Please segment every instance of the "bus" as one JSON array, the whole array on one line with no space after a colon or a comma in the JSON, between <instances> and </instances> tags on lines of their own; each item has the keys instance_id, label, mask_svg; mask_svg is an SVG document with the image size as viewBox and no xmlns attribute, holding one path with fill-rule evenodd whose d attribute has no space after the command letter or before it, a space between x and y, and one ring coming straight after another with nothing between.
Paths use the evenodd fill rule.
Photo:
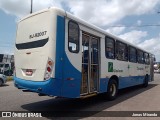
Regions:
<instances>
[{"instance_id":1,"label":"bus","mask_svg":"<svg viewBox=\"0 0 160 120\"><path fill-rule=\"evenodd\" d=\"M78 18L67 12L58 8L52 7L34 13L27 16L18 22L15 49L15 70L14 83L17 88L23 90L37 93L41 96L42 95L55 96L71 98L85 98L103 93L104 97L110 100L114 100L116 97L119 89L125 88L141 84L145 87L147 86L149 81L153 81L154 77L153 71L154 56L153 54L119 38L83 20Z\"/></svg>"}]
</instances>

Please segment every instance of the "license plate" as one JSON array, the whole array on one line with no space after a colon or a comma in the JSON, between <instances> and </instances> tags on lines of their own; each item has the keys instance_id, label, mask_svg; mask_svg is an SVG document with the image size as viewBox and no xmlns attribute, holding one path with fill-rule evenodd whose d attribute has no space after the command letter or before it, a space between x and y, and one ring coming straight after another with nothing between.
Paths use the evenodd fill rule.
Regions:
<instances>
[{"instance_id":1,"label":"license plate","mask_svg":"<svg viewBox=\"0 0 160 120\"><path fill-rule=\"evenodd\" d=\"M32 76L33 72L31 69L27 69L26 71L26 75L31 76Z\"/></svg>"}]
</instances>

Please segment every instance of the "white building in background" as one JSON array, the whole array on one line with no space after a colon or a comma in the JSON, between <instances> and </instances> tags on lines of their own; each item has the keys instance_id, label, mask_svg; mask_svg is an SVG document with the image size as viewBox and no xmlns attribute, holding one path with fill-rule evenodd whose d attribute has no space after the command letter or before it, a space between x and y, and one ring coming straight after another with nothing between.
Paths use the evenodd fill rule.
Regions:
<instances>
[{"instance_id":1,"label":"white building in background","mask_svg":"<svg viewBox=\"0 0 160 120\"><path fill-rule=\"evenodd\" d=\"M2 54L0 54L0 63L13 63L14 61L14 55Z\"/></svg>"},{"instance_id":2,"label":"white building in background","mask_svg":"<svg viewBox=\"0 0 160 120\"><path fill-rule=\"evenodd\" d=\"M0 54L0 74L5 74L3 75L9 76L13 75L14 67L14 55L2 54Z\"/></svg>"}]
</instances>

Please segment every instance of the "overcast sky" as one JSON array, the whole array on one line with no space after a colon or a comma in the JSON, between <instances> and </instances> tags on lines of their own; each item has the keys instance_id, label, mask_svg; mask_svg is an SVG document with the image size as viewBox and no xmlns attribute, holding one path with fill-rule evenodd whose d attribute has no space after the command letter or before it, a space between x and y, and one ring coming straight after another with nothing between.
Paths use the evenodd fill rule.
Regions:
<instances>
[{"instance_id":1,"label":"overcast sky","mask_svg":"<svg viewBox=\"0 0 160 120\"><path fill-rule=\"evenodd\" d=\"M53 6L61 8L88 22L93 24L109 32L122 38L127 41L139 46L140 47L155 54L157 61L160 61L160 14L157 13L160 11L160 0L33 0L33 12L49 7ZM21 18L30 13L30 4L31 0L0 0L0 16L1 20L0 25L0 53L4 53L13 54L13 50L14 44L16 37L16 29L17 21Z\"/></svg>"}]
</instances>

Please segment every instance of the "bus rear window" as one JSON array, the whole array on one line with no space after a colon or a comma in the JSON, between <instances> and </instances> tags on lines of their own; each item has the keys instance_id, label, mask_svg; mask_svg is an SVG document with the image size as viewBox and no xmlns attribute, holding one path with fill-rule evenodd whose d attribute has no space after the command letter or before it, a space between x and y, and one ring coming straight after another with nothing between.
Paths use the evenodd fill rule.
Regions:
<instances>
[{"instance_id":1,"label":"bus rear window","mask_svg":"<svg viewBox=\"0 0 160 120\"><path fill-rule=\"evenodd\" d=\"M19 50L24 49L28 49L35 48L42 47L47 43L49 38L45 38L47 39L44 39L36 41L31 42L23 43L16 44L16 48Z\"/></svg>"}]
</instances>

